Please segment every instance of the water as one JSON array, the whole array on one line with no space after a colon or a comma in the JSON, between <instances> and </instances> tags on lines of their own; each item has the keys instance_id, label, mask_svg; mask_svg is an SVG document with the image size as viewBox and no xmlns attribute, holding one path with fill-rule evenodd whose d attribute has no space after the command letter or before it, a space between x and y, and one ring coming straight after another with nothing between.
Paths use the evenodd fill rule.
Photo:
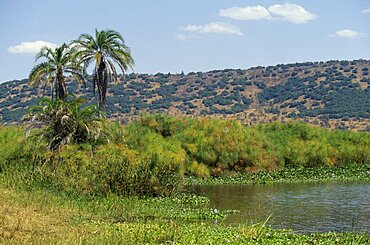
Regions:
<instances>
[{"instance_id":1,"label":"water","mask_svg":"<svg viewBox=\"0 0 370 245\"><path fill-rule=\"evenodd\" d=\"M210 198L212 208L216 208L220 210L230 209L239 210L239 213L228 216L223 222L230 225L243 224L249 224L264 221L272 214L268 222L271 227L291 229L298 233L323 232L335 231L340 232L348 231L361 232L370 232L370 182L336 182L334 183L294 183L259 185L230 185L208 186L196 186L191 188L198 194Z\"/></svg>"}]
</instances>

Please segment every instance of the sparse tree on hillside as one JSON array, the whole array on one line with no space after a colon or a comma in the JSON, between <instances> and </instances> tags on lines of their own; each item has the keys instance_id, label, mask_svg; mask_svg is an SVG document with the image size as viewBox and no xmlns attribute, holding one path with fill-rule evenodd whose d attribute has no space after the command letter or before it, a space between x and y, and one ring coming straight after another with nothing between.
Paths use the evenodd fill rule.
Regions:
<instances>
[{"instance_id":1,"label":"sparse tree on hillside","mask_svg":"<svg viewBox=\"0 0 370 245\"><path fill-rule=\"evenodd\" d=\"M79 38L71 43L79 50L76 53L76 57L80 63L84 63L85 67L89 66L91 63L95 63L93 74L93 88L94 92L97 85L99 98L98 100L98 104L101 109L105 106L108 81L118 81L118 76L115 64L118 66L123 74L128 68L132 68L134 61L131 55L129 48L125 45L123 37L118 32L109 29L100 31L96 29L95 32L95 37L88 34L81 34Z\"/></svg>"},{"instance_id":2,"label":"sparse tree on hillside","mask_svg":"<svg viewBox=\"0 0 370 245\"><path fill-rule=\"evenodd\" d=\"M36 65L31 71L29 77L29 84L36 86L42 84L44 94L46 86L50 84L52 98L54 98L54 92L55 94L55 98L65 100L68 92L66 87L65 78L65 74L73 75L78 82L84 83L83 71L83 67L77 66L74 60L74 53L77 51L73 48L70 48L67 44L63 44L60 46L53 50L47 47L42 48L36 56L36 61L40 59L44 59L44 61Z\"/></svg>"}]
</instances>

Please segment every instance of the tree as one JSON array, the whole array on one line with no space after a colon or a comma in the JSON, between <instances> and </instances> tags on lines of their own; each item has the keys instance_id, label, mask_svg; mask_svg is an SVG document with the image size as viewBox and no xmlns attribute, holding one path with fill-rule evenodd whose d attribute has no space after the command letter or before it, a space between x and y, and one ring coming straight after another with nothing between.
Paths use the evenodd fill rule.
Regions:
<instances>
[{"instance_id":1,"label":"tree","mask_svg":"<svg viewBox=\"0 0 370 245\"><path fill-rule=\"evenodd\" d=\"M63 146L69 144L82 144L86 143L95 144L100 140L104 140L107 136L104 131L105 118L101 111L94 105L90 106L82 106L85 101L80 98L72 97L72 99L60 100L61 99L51 100L45 97L38 105L31 108L29 114L27 114L23 120L29 122L30 129L37 128L40 130L31 131L33 136L47 141L50 149L53 150L59 149Z\"/></svg>"},{"instance_id":2,"label":"tree","mask_svg":"<svg viewBox=\"0 0 370 245\"><path fill-rule=\"evenodd\" d=\"M129 67L132 68L134 61L131 56L130 49L125 45L123 37L118 32L109 29L100 31L96 29L95 32L95 37L88 34L81 34L79 38L71 43L77 48L76 57L80 63L84 63L86 69L91 63L95 63L95 66L93 74L93 90L95 95L95 89L97 85L99 98L98 101L99 108L105 107L107 88L107 83L113 80L118 82L118 76L115 64L117 64L123 74Z\"/></svg>"},{"instance_id":3,"label":"tree","mask_svg":"<svg viewBox=\"0 0 370 245\"><path fill-rule=\"evenodd\" d=\"M31 70L29 77L29 84L36 86L41 83L43 88L43 94L44 94L46 86L50 84L52 98L54 98L54 92L57 99L65 100L68 92L66 87L65 80L65 73L69 74L74 76L77 81L84 83L83 71L83 67L77 65L74 59L74 54L76 51L75 49L70 47L65 43L58 47L53 50L47 47L43 47L40 51L36 56L36 61L42 58L46 60L38 64Z\"/></svg>"}]
</instances>

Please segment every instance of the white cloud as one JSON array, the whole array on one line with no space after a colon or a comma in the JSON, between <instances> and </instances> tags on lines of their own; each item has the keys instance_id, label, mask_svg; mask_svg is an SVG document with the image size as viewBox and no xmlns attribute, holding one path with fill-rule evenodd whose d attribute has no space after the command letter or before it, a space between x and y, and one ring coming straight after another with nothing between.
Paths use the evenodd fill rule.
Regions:
<instances>
[{"instance_id":1,"label":"white cloud","mask_svg":"<svg viewBox=\"0 0 370 245\"><path fill-rule=\"evenodd\" d=\"M181 33L176 33L175 37L177 37L175 38L181 41L184 41L192 37L190 35L186 35Z\"/></svg>"},{"instance_id":2,"label":"white cloud","mask_svg":"<svg viewBox=\"0 0 370 245\"><path fill-rule=\"evenodd\" d=\"M335 36L345 38L350 38L352 39L359 38L364 35L366 34L364 33L362 33L348 29L342 29L344 30L339 30L335 32L336 33L332 36Z\"/></svg>"},{"instance_id":3,"label":"white cloud","mask_svg":"<svg viewBox=\"0 0 370 245\"><path fill-rule=\"evenodd\" d=\"M369 8L363 9L361 12L361 13L368 14L370 13L370 6Z\"/></svg>"},{"instance_id":4,"label":"white cloud","mask_svg":"<svg viewBox=\"0 0 370 245\"><path fill-rule=\"evenodd\" d=\"M305 23L312 20L316 19L317 17L315 14L311 13L306 10L301 6L300 6L296 4L286 3L284 4L276 4L268 7L268 9L272 14L283 17L285 19L295 24L298 24Z\"/></svg>"},{"instance_id":5,"label":"white cloud","mask_svg":"<svg viewBox=\"0 0 370 245\"><path fill-rule=\"evenodd\" d=\"M203 25L187 25L186 27L180 28L184 31L192 33L209 33L228 34L243 35L243 34L239 28L233 25L221 22L213 22ZM184 37L185 36L177 35L177 38L180 39Z\"/></svg>"},{"instance_id":6,"label":"white cloud","mask_svg":"<svg viewBox=\"0 0 370 245\"><path fill-rule=\"evenodd\" d=\"M45 41L39 40L38 41L28 42L22 42L18 45L10 46L7 50L8 52L16 54L26 54L24 53L30 54L34 54L40 51L42 47L46 46L51 48L55 48L59 45Z\"/></svg>"},{"instance_id":7,"label":"white cloud","mask_svg":"<svg viewBox=\"0 0 370 245\"><path fill-rule=\"evenodd\" d=\"M271 16L267 9L264 7L259 5L257 6L248 6L243 8L241 7L234 7L226 9L221 9L219 12L219 16L227 17L238 20L252 20L269 19L272 17Z\"/></svg>"}]
</instances>

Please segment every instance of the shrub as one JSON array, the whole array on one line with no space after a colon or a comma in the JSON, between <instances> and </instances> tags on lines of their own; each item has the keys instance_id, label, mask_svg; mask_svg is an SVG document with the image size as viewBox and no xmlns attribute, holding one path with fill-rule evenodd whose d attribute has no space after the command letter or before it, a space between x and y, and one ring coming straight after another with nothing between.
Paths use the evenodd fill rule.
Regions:
<instances>
[{"instance_id":1,"label":"shrub","mask_svg":"<svg viewBox=\"0 0 370 245\"><path fill-rule=\"evenodd\" d=\"M26 168L32 168L35 162L39 162L47 148L38 142L31 141L26 139L23 128L10 126L8 127L1 127L0 130L0 172L25 169Z\"/></svg>"},{"instance_id":2,"label":"shrub","mask_svg":"<svg viewBox=\"0 0 370 245\"><path fill-rule=\"evenodd\" d=\"M83 100L75 97L68 101L58 100L43 99L38 106L31 108L30 112L24 119L30 121L31 128L34 127L42 127L42 129L37 131L32 131L36 134L33 136L43 138L48 142L50 150L55 150L67 144L74 143L78 144L89 143L94 143L100 141L105 136L102 130L104 123L104 119L100 110L95 106L82 107Z\"/></svg>"},{"instance_id":3,"label":"shrub","mask_svg":"<svg viewBox=\"0 0 370 245\"><path fill-rule=\"evenodd\" d=\"M53 187L69 193L80 193L90 195L107 195L111 193L122 195L157 196L169 195L181 188L183 171L184 153L178 151L170 144L154 142L146 151L131 149L124 143L124 139L120 136L122 132L116 132L113 142L98 145L84 144L71 144L60 147L58 151L50 151L45 142L34 137L26 138L23 128L17 127L5 127L0 129L0 142L2 146L0 150L0 172L13 177L4 179L11 185L21 182L31 186Z\"/></svg>"},{"instance_id":4,"label":"shrub","mask_svg":"<svg viewBox=\"0 0 370 245\"><path fill-rule=\"evenodd\" d=\"M165 137L174 145L179 144L177 150L182 149L186 152L185 157L185 167L186 173L204 178L208 176L210 171L213 173L227 171L244 171L248 167L254 166L263 169L273 169L280 165L280 161L278 155L274 153L274 148L263 135L259 134L257 130L248 128L243 126L238 121L226 121L211 119L205 119L201 118L197 120L181 118L179 119L161 115L152 115L141 118L141 125L160 134ZM134 124L136 129L133 130L133 125L129 125L130 131L136 131L135 135L140 135L140 138L147 133L144 128L140 128L139 124ZM153 134L150 139L154 142L156 137ZM149 138L148 140L142 140L142 142L150 142ZM158 141L156 145L164 144ZM137 143L134 147L140 147ZM131 142L137 142L136 139ZM144 143L148 145L153 143Z\"/></svg>"},{"instance_id":5,"label":"shrub","mask_svg":"<svg viewBox=\"0 0 370 245\"><path fill-rule=\"evenodd\" d=\"M72 145L64 147L51 163L41 167L41 171L44 176L44 180L58 188L71 192L80 192L85 194L94 195L100 194L105 195L112 193L123 195L157 196L170 195L179 188L179 166L173 162L159 162L157 155L138 157L138 153L125 147L127 146L116 144L108 144L98 148L93 152L83 149L76 145Z\"/></svg>"}]
</instances>

